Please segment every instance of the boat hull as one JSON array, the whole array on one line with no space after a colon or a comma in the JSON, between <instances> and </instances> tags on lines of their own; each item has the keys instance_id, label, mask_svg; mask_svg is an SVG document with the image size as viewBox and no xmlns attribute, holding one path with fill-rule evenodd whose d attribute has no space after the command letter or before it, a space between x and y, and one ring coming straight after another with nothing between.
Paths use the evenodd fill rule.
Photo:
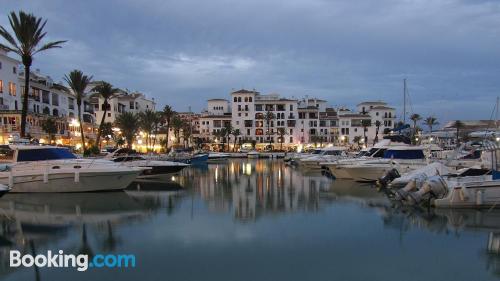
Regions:
<instances>
[{"instance_id":1,"label":"boat hull","mask_svg":"<svg viewBox=\"0 0 500 281\"><path fill-rule=\"evenodd\" d=\"M130 171L98 172L87 172L77 175L71 172L51 173L47 175L47 181L44 180L45 176L40 173L19 175L13 174L12 184L10 193L48 193L59 192L57 193L106 191L121 190L126 188L130 183L136 179L140 171ZM0 183L8 185L10 180L7 172L0 176Z\"/></svg>"}]
</instances>

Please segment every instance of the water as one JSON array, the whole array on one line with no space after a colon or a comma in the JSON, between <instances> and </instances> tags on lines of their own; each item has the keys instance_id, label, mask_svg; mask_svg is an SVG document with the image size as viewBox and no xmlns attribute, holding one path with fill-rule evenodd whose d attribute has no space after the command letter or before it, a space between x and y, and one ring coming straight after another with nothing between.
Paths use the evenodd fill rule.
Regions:
<instances>
[{"instance_id":1,"label":"water","mask_svg":"<svg viewBox=\"0 0 500 281\"><path fill-rule=\"evenodd\" d=\"M500 212L495 210L478 211L412 210L392 206L383 193L379 192L373 187L346 181L334 181L317 174L305 174L301 171L284 165L280 160L244 160L187 169L169 183L138 183L125 192L72 194L9 194L0 199L0 280L281 280L498 280L500 275ZM136 254L137 268L107 269L91 269L82 273L74 269L34 268L9 268L8 254L10 249L17 249L27 253L63 250L67 253L119 253Z\"/></svg>"}]
</instances>

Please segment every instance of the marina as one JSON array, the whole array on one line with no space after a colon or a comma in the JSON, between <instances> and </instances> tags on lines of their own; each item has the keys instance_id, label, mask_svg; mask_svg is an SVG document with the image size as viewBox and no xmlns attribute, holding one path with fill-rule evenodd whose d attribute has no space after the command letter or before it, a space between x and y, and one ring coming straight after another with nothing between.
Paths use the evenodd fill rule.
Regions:
<instances>
[{"instance_id":1,"label":"marina","mask_svg":"<svg viewBox=\"0 0 500 281\"><path fill-rule=\"evenodd\" d=\"M5 280L49 280L60 279L87 280L97 278L118 278L122 280L154 280L166 276L171 280L218 280L225 278L244 280L303 280L307 279L386 280L422 280L418 273L424 268L428 280L498 280L500 264L500 214L498 210L412 208L394 204L385 194L372 185L346 180L332 180L316 172L305 171L285 164L282 159L230 159L226 162L186 168L167 182L134 182L123 191L92 193L63 193L55 195L47 193L8 194L0 199L0 256L0 279ZM82 273L72 270L13 268L8 267L8 249L21 248L28 252L41 252L52 249L93 253L105 251L135 253L141 265L123 272L112 269L98 269Z\"/></svg>"}]
</instances>

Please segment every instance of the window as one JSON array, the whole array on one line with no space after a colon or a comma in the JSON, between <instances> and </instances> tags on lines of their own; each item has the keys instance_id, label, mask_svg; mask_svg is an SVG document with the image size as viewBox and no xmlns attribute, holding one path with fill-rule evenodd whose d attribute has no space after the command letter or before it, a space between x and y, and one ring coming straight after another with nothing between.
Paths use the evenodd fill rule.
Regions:
<instances>
[{"instance_id":1,"label":"window","mask_svg":"<svg viewBox=\"0 0 500 281\"><path fill-rule=\"evenodd\" d=\"M234 97L233 101L236 102L237 102L237 97Z\"/></svg>"},{"instance_id":2,"label":"window","mask_svg":"<svg viewBox=\"0 0 500 281\"><path fill-rule=\"evenodd\" d=\"M0 80L0 93L3 93L3 80ZM0 68L1 70L1 66Z\"/></svg>"},{"instance_id":3,"label":"window","mask_svg":"<svg viewBox=\"0 0 500 281\"><path fill-rule=\"evenodd\" d=\"M132 101L130 101L129 105L130 109L134 109L134 102Z\"/></svg>"},{"instance_id":4,"label":"window","mask_svg":"<svg viewBox=\"0 0 500 281\"><path fill-rule=\"evenodd\" d=\"M252 102L252 97L249 97L248 100L250 102Z\"/></svg>"},{"instance_id":5,"label":"window","mask_svg":"<svg viewBox=\"0 0 500 281\"><path fill-rule=\"evenodd\" d=\"M107 114L108 117L111 117L111 113L109 111Z\"/></svg>"},{"instance_id":6,"label":"window","mask_svg":"<svg viewBox=\"0 0 500 281\"><path fill-rule=\"evenodd\" d=\"M244 102L248 102L248 97L245 97L244 100Z\"/></svg>"},{"instance_id":7,"label":"window","mask_svg":"<svg viewBox=\"0 0 500 281\"><path fill-rule=\"evenodd\" d=\"M245 111L248 111L249 109L248 105L245 105Z\"/></svg>"},{"instance_id":8,"label":"window","mask_svg":"<svg viewBox=\"0 0 500 281\"><path fill-rule=\"evenodd\" d=\"M238 97L238 102L241 102L242 101L241 97Z\"/></svg>"},{"instance_id":9,"label":"window","mask_svg":"<svg viewBox=\"0 0 500 281\"><path fill-rule=\"evenodd\" d=\"M2 69L2 62L0 62L0 69Z\"/></svg>"},{"instance_id":10,"label":"window","mask_svg":"<svg viewBox=\"0 0 500 281\"><path fill-rule=\"evenodd\" d=\"M293 137L290 137L289 139L289 143L293 143Z\"/></svg>"},{"instance_id":11,"label":"window","mask_svg":"<svg viewBox=\"0 0 500 281\"><path fill-rule=\"evenodd\" d=\"M289 110L292 111L293 111L293 106L291 103L289 106Z\"/></svg>"},{"instance_id":12,"label":"window","mask_svg":"<svg viewBox=\"0 0 500 281\"><path fill-rule=\"evenodd\" d=\"M15 66L13 68L13 74L16 74L17 72L17 70Z\"/></svg>"},{"instance_id":13,"label":"window","mask_svg":"<svg viewBox=\"0 0 500 281\"><path fill-rule=\"evenodd\" d=\"M376 112L376 116L379 116L379 112Z\"/></svg>"},{"instance_id":14,"label":"window","mask_svg":"<svg viewBox=\"0 0 500 281\"><path fill-rule=\"evenodd\" d=\"M262 111L262 105L261 104L257 104L256 106L255 104L255 111Z\"/></svg>"},{"instance_id":15,"label":"window","mask_svg":"<svg viewBox=\"0 0 500 281\"><path fill-rule=\"evenodd\" d=\"M16 84L12 82L9 82L9 95L16 96Z\"/></svg>"},{"instance_id":16,"label":"window","mask_svg":"<svg viewBox=\"0 0 500 281\"><path fill-rule=\"evenodd\" d=\"M52 93L52 105L57 106L59 105L59 97L56 93Z\"/></svg>"}]
</instances>

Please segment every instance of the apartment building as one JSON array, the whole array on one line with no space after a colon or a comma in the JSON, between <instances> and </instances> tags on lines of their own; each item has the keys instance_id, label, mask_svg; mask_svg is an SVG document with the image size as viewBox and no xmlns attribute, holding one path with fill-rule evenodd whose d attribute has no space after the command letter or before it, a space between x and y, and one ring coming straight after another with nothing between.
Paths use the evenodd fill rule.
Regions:
<instances>
[{"instance_id":1,"label":"apartment building","mask_svg":"<svg viewBox=\"0 0 500 281\"><path fill-rule=\"evenodd\" d=\"M148 99L143 93L137 92L128 92L123 90L119 90L112 99L108 99L108 106L106 113L105 122L109 122L113 123L121 113L126 112L139 113L148 110L155 110L156 104L154 99ZM90 96L92 96L89 101L93 106L94 116L97 124L100 124L105 110L104 104L104 100L105 99L90 91L101 81L92 82L89 88Z\"/></svg>"},{"instance_id":2,"label":"apartment building","mask_svg":"<svg viewBox=\"0 0 500 281\"><path fill-rule=\"evenodd\" d=\"M271 143L276 146L282 143L285 147L314 143L319 144L352 144L358 135L364 143L364 134L369 144L373 141L378 131L379 140L387 129L393 128L395 119L395 109L390 107L383 101L365 102L358 104L355 110L344 108L336 109L328 106L327 101L320 99L307 97L302 99L292 98L284 98L277 94L262 94L255 90L240 89L231 93L229 100L223 99L208 99L207 110L202 113L200 119L200 136L206 142L217 141L217 132L224 128L225 124L231 124L233 129L238 129L240 133L236 142L256 142L258 147ZM270 114L271 118L265 118Z\"/></svg>"}]
</instances>

